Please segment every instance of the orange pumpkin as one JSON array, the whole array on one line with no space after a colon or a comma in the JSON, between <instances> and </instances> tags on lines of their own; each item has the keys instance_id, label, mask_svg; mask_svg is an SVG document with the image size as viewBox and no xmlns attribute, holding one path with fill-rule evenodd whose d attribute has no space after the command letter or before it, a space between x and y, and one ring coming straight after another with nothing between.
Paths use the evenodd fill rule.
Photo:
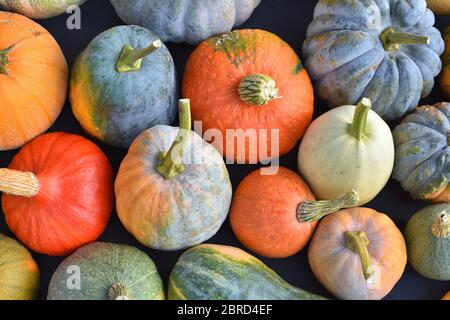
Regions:
<instances>
[{"instance_id":1,"label":"orange pumpkin","mask_svg":"<svg viewBox=\"0 0 450 320\"><path fill-rule=\"evenodd\" d=\"M450 291L441 299L444 300L450 301Z\"/></svg>"},{"instance_id":2,"label":"orange pumpkin","mask_svg":"<svg viewBox=\"0 0 450 320\"><path fill-rule=\"evenodd\" d=\"M189 59L183 81L183 95L191 100L193 120L202 121L202 127L204 131L211 129L219 130L220 136L212 132L207 133L218 150L229 159L254 163L282 155L292 150L312 120L314 99L311 81L298 56L288 44L272 33L260 30L237 30L205 41L198 46ZM252 133L248 129L257 131Z\"/></svg>"},{"instance_id":3,"label":"orange pumpkin","mask_svg":"<svg viewBox=\"0 0 450 320\"><path fill-rule=\"evenodd\" d=\"M68 83L68 66L61 50L54 38L42 27L28 18L17 14L0 11L0 115L0 150L8 150L18 148L30 140L46 131L54 122L59 115L66 99Z\"/></svg>"}]
</instances>

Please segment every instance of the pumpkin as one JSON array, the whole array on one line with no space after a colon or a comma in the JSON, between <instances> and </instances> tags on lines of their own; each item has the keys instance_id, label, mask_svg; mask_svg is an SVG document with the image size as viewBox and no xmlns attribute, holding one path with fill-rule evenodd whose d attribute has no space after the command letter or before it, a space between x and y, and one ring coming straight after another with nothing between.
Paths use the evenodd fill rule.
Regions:
<instances>
[{"instance_id":1,"label":"pumpkin","mask_svg":"<svg viewBox=\"0 0 450 320\"><path fill-rule=\"evenodd\" d=\"M442 56L443 69L440 78L440 87L446 97L450 99L450 26L448 27L447 27L443 34L445 42L445 50L443 55Z\"/></svg>"},{"instance_id":2,"label":"pumpkin","mask_svg":"<svg viewBox=\"0 0 450 320\"><path fill-rule=\"evenodd\" d=\"M203 41L191 55L187 64L183 81L183 96L191 99L193 120L202 121L202 128L213 138L215 147L231 161L256 163L283 155L293 149L312 120L314 97L310 79L299 58L290 46L274 34L260 30L239 30Z\"/></svg>"},{"instance_id":3,"label":"pumpkin","mask_svg":"<svg viewBox=\"0 0 450 320\"><path fill-rule=\"evenodd\" d=\"M367 208L353 208L340 211L323 219L319 225L310 245L308 256L311 268L316 277L329 292L341 299L357 300L370 299L381 299L387 295L402 276L407 262L407 257L405 241L401 233L390 218L386 215Z\"/></svg>"},{"instance_id":4,"label":"pumpkin","mask_svg":"<svg viewBox=\"0 0 450 320\"><path fill-rule=\"evenodd\" d=\"M436 280L446 281L450 281L450 205L446 204L440 204L425 208L416 213L408 222L404 232L408 250L408 260L415 270L425 277Z\"/></svg>"},{"instance_id":5,"label":"pumpkin","mask_svg":"<svg viewBox=\"0 0 450 320\"><path fill-rule=\"evenodd\" d=\"M180 100L180 128L165 126L156 126L142 133L133 143L127 155L121 164L115 184L117 211L120 219L127 230L131 233L143 244L151 248L170 251L186 248L203 242L215 235L227 217L231 201L232 189L227 170L223 160L219 153L199 136L191 131L190 100Z\"/></svg>"},{"instance_id":6,"label":"pumpkin","mask_svg":"<svg viewBox=\"0 0 450 320\"><path fill-rule=\"evenodd\" d=\"M295 254L302 250L312 236L316 226L317 222L303 222L304 215L324 215L337 211L342 208L356 205L359 201L358 196L351 192L340 199L327 201L317 202L306 183L294 172L282 167L278 167L275 174L265 174L264 169L256 170L243 180L234 194L230 215L230 220L233 231L242 244L259 255L272 258L284 258Z\"/></svg>"},{"instance_id":7,"label":"pumpkin","mask_svg":"<svg viewBox=\"0 0 450 320\"><path fill-rule=\"evenodd\" d=\"M324 298L295 287L287 283L258 259L235 247L208 244L204 244L190 249L179 258L170 276L168 294L169 300L320 300Z\"/></svg>"},{"instance_id":8,"label":"pumpkin","mask_svg":"<svg viewBox=\"0 0 450 320\"><path fill-rule=\"evenodd\" d=\"M302 141L298 156L298 164L301 175L305 178L315 195L320 199L330 200L340 197L351 190L355 190L360 198L359 206L373 200L384 187L391 175L394 164L394 145L391 131L389 127L375 112L370 109L371 104L369 99L364 99L356 106L347 105L332 110L322 115L311 124Z\"/></svg>"},{"instance_id":9,"label":"pumpkin","mask_svg":"<svg viewBox=\"0 0 450 320\"><path fill-rule=\"evenodd\" d=\"M200 0L186 1L168 0L164 1L156 0L136 0L132 1L124 0L110 0L120 18L127 24L140 25L154 31L163 41L178 42L186 42L190 44L195 44L210 37L228 32L234 27L241 25L250 17L253 11L259 4L262 0L238 0L204 1Z\"/></svg>"},{"instance_id":10,"label":"pumpkin","mask_svg":"<svg viewBox=\"0 0 450 320\"><path fill-rule=\"evenodd\" d=\"M49 133L35 139L22 148L13 160L8 168L0 169L0 192L3 192L2 201L2 206L7 225L26 246L37 252L53 256L60 256L69 254L81 246L96 240L101 234L105 228L111 215L113 204L113 174L112 169L107 158L95 144L77 135L61 133Z\"/></svg>"},{"instance_id":11,"label":"pumpkin","mask_svg":"<svg viewBox=\"0 0 450 320\"><path fill-rule=\"evenodd\" d=\"M450 291L441 299L444 300L450 300Z\"/></svg>"},{"instance_id":12,"label":"pumpkin","mask_svg":"<svg viewBox=\"0 0 450 320\"><path fill-rule=\"evenodd\" d=\"M67 90L68 68L62 52L54 38L42 27L26 17L17 14L0 11L0 90L1 94L0 111L0 151L14 149L20 147L30 140L46 131L55 121L59 115L65 102Z\"/></svg>"},{"instance_id":13,"label":"pumpkin","mask_svg":"<svg viewBox=\"0 0 450 320\"><path fill-rule=\"evenodd\" d=\"M44 19L53 17L57 16L66 12L69 7L74 6L79 6L83 4L86 0L47 0L43 1L23 0L0 0L0 8L4 10L13 11L34 19Z\"/></svg>"},{"instance_id":14,"label":"pumpkin","mask_svg":"<svg viewBox=\"0 0 450 320\"><path fill-rule=\"evenodd\" d=\"M79 249L61 263L51 278L47 296L47 300L163 300L165 297L163 285L154 262L143 252L131 246L118 244L95 242Z\"/></svg>"},{"instance_id":15,"label":"pumpkin","mask_svg":"<svg viewBox=\"0 0 450 320\"><path fill-rule=\"evenodd\" d=\"M327 101L331 108L347 104L355 104L365 96L373 101L373 109L386 120L398 119L415 108L420 99L429 95L434 85L434 77L438 75L442 66L440 56L445 48L440 32L434 27L435 19L434 15L426 6L425 0L406 1L402 0L391 1L387 0L354 0L338 1L320 0L315 8L313 21L309 26L303 50L306 61L305 65L314 80L319 97Z\"/></svg>"},{"instance_id":16,"label":"pumpkin","mask_svg":"<svg viewBox=\"0 0 450 320\"><path fill-rule=\"evenodd\" d=\"M429 8L431 10L436 14L441 15L450 15L450 1L446 0L426 0Z\"/></svg>"},{"instance_id":17,"label":"pumpkin","mask_svg":"<svg viewBox=\"0 0 450 320\"><path fill-rule=\"evenodd\" d=\"M399 126L396 127L393 133L396 149L396 159L393 177L401 182L402 187L411 194L414 198L430 200L434 202L450 202L450 196L449 184L450 174L450 147L448 149L450 132L450 103L440 103L433 106L426 106L420 107L412 114L406 117Z\"/></svg>"},{"instance_id":18,"label":"pumpkin","mask_svg":"<svg viewBox=\"0 0 450 320\"><path fill-rule=\"evenodd\" d=\"M39 283L39 269L28 250L16 241L4 235L0 234L0 300L31 300L35 298L37 294Z\"/></svg>"},{"instance_id":19,"label":"pumpkin","mask_svg":"<svg viewBox=\"0 0 450 320\"><path fill-rule=\"evenodd\" d=\"M74 115L89 134L113 146L128 148L135 138L143 131L155 125L162 124L166 125L172 123L176 115L176 100L178 96L177 76L173 60L168 50L153 33L143 28L135 26L119 26L106 31L97 36L81 54L77 59L73 68L70 86L70 99Z\"/></svg>"}]
</instances>

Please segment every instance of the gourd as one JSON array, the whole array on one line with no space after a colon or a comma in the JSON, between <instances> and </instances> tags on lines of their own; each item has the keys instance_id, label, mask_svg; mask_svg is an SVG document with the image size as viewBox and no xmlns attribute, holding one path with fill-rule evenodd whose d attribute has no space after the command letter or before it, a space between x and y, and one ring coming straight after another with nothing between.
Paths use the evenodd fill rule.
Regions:
<instances>
[{"instance_id":1,"label":"gourd","mask_svg":"<svg viewBox=\"0 0 450 320\"><path fill-rule=\"evenodd\" d=\"M0 113L0 151L16 149L37 136L45 132L55 121L59 115L65 102L67 90L68 72L66 61L60 48L54 38L42 27L28 18L17 14L0 11L0 32L1 36L0 49L0 86L1 90Z\"/></svg>"},{"instance_id":2,"label":"gourd","mask_svg":"<svg viewBox=\"0 0 450 320\"><path fill-rule=\"evenodd\" d=\"M316 277L329 292L341 299L357 300L370 299L381 299L389 293L401 277L406 266L407 258L405 241L401 233L390 218L386 215L367 208L353 208L340 211L324 218L319 225L310 245L308 255L311 268Z\"/></svg>"},{"instance_id":3,"label":"gourd","mask_svg":"<svg viewBox=\"0 0 450 320\"><path fill-rule=\"evenodd\" d=\"M169 300L321 300L325 298L292 286L282 279L258 259L235 247L208 244L204 244L190 249L179 258L170 276L168 294Z\"/></svg>"},{"instance_id":4,"label":"gourd","mask_svg":"<svg viewBox=\"0 0 450 320\"><path fill-rule=\"evenodd\" d=\"M70 86L70 99L74 115L88 133L110 145L123 148L128 148L135 138L143 131L153 126L161 124L167 125L172 123L176 115L176 100L178 96L177 76L173 60L168 50L164 45L152 32L137 26L118 26L99 34L80 55L77 59L74 66Z\"/></svg>"},{"instance_id":5,"label":"gourd","mask_svg":"<svg viewBox=\"0 0 450 320\"><path fill-rule=\"evenodd\" d=\"M49 133L35 139L22 148L12 161L8 168L0 169L0 192L3 192L2 201L2 206L7 224L13 233L29 248L37 252L52 256L61 256L69 254L81 246L96 240L100 236L107 224L113 208L113 172L108 160L99 148L91 142L77 135L61 133Z\"/></svg>"},{"instance_id":6,"label":"gourd","mask_svg":"<svg viewBox=\"0 0 450 320\"><path fill-rule=\"evenodd\" d=\"M373 110L386 120L397 120L417 107L419 100L429 95L434 85L434 79L440 72L442 65L440 57L445 47L440 33L434 26L435 20L434 14L426 7L426 0L407 1L403 0L390 1L386 0L359 0L337 1L319 0L314 11L314 19L308 29L303 51L306 60L305 65L314 81L318 96L327 102L332 108L348 104L355 104L365 96L373 101Z\"/></svg>"},{"instance_id":7,"label":"gourd","mask_svg":"<svg viewBox=\"0 0 450 320\"><path fill-rule=\"evenodd\" d=\"M266 173L261 169L253 172L242 181L234 195L230 215L230 220L233 231L242 244L259 255L272 258L284 258L295 254L302 250L311 237L318 222L304 222L305 218L314 215L324 215L335 212L345 207L355 206L360 200L355 193L351 192L336 200L324 201L315 201L314 196L304 181L294 172L283 167L273 168L274 172Z\"/></svg>"},{"instance_id":8,"label":"gourd","mask_svg":"<svg viewBox=\"0 0 450 320\"><path fill-rule=\"evenodd\" d=\"M74 5L79 6L83 4L87 0L47 0L43 1L23 0L0 0L0 8L3 10L13 11L34 19L44 19L53 17L62 14L66 12L68 8Z\"/></svg>"},{"instance_id":9,"label":"gourd","mask_svg":"<svg viewBox=\"0 0 450 320\"><path fill-rule=\"evenodd\" d=\"M207 138L214 141L214 145L230 161L241 163L254 163L275 158L292 150L303 135L312 119L314 98L313 89L309 77L298 56L290 46L274 34L260 30L237 30L202 42L191 55L186 66L183 82L183 96L192 99L192 116L195 121L202 121L202 126Z\"/></svg>"},{"instance_id":10,"label":"gourd","mask_svg":"<svg viewBox=\"0 0 450 320\"><path fill-rule=\"evenodd\" d=\"M426 0L429 8L431 10L436 14L439 15L449 15L450 13L450 2L447 0Z\"/></svg>"},{"instance_id":11,"label":"gourd","mask_svg":"<svg viewBox=\"0 0 450 320\"><path fill-rule=\"evenodd\" d=\"M210 37L228 32L233 28L243 24L251 15L253 11L259 4L262 0L241 0L237 1L233 0L209 1L198 0L184 1L168 0L164 1L156 0L135 0L131 2L126 0L110 0L120 18L127 24L141 25L155 32L163 41L178 42L186 42L190 44L195 44Z\"/></svg>"},{"instance_id":12,"label":"gourd","mask_svg":"<svg viewBox=\"0 0 450 320\"><path fill-rule=\"evenodd\" d=\"M334 109L324 114L314 121L308 129L302 141L298 156L298 164L300 172L318 199L324 200L337 199L352 190L356 191L360 198L359 205L365 204L375 198L384 187L391 175L394 164L394 144L390 128L375 112L370 109L371 104L369 99L363 99L356 107L349 105Z\"/></svg>"},{"instance_id":13,"label":"gourd","mask_svg":"<svg viewBox=\"0 0 450 320\"><path fill-rule=\"evenodd\" d=\"M31 300L35 298L37 294L39 283L39 269L28 250L16 241L0 233L0 300Z\"/></svg>"},{"instance_id":14,"label":"gourd","mask_svg":"<svg viewBox=\"0 0 450 320\"><path fill-rule=\"evenodd\" d=\"M450 281L450 206L446 203L425 208L416 213L408 222L404 232L408 250L408 260L415 270L425 277L436 280L446 281Z\"/></svg>"},{"instance_id":15,"label":"gourd","mask_svg":"<svg viewBox=\"0 0 450 320\"><path fill-rule=\"evenodd\" d=\"M449 146L450 126L450 103L439 103L433 106L425 106L417 108L415 112L404 119L399 126L396 127L393 133L396 150L396 159L393 177L401 182L402 187L411 194L414 198L419 199L430 200L434 202L450 202L450 196L449 184L450 174L450 150Z\"/></svg>"},{"instance_id":16,"label":"gourd","mask_svg":"<svg viewBox=\"0 0 450 320\"><path fill-rule=\"evenodd\" d=\"M143 132L133 143L127 155L121 164L115 184L116 204L119 217L126 229L131 233L143 244L151 248L170 251L183 249L203 242L214 236L227 217L231 201L232 189L225 163L219 153L199 136L191 131L190 100L181 100L179 105L180 113L180 128L165 126L157 126Z\"/></svg>"},{"instance_id":17,"label":"gourd","mask_svg":"<svg viewBox=\"0 0 450 320\"><path fill-rule=\"evenodd\" d=\"M163 300L165 297L163 285L154 262L143 252L133 247L126 245L96 242L81 248L62 262L53 275L50 282L47 298L49 300Z\"/></svg>"},{"instance_id":18,"label":"gourd","mask_svg":"<svg viewBox=\"0 0 450 320\"><path fill-rule=\"evenodd\" d=\"M450 99L450 27L447 27L443 34L444 39L445 43L445 50L443 55L442 56L443 69L440 78L440 87L442 91L447 99Z\"/></svg>"},{"instance_id":19,"label":"gourd","mask_svg":"<svg viewBox=\"0 0 450 320\"><path fill-rule=\"evenodd\" d=\"M441 299L444 300L450 300L450 292L449 292Z\"/></svg>"}]
</instances>

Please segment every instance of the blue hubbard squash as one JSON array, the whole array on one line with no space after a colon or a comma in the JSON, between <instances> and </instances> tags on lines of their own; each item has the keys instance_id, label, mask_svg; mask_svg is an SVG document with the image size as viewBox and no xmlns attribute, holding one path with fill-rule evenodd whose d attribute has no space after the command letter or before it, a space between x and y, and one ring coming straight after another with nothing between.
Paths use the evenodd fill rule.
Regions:
<instances>
[{"instance_id":1,"label":"blue hubbard squash","mask_svg":"<svg viewBox=\"0 0 450 320\"><path fill-rule=\"evenodd\" d=\"M428 9L425 0L350 0L340 1L320 0L316 6L313 21L309 26L303 50L306 58L305 65L314 81L318 95L329 103L330 108L348 104L352 105L366 97L372 100L374 111L387 120L397 119L417 107L419 100L430 94L434 84L434 79L439 73L442 67L440 56L444 50L444 43L440 33L434 26L435 20L434 14Z\"/></svg>"},{"instance_id":2,"label":"blue hubbard squash","mask_svg":"<svg viewBox=\"0 0 450 320\"><path fill-rule=\"evenodd\" d=\"M140 25L154 31L163 41L178 42L186 42L190 44L195 44L210 37L231 31L233 27L241 25L249 18L256 7L260 4L261 0L223 0L217 1L191 0L187 1L171 0L136 0L132 1L126 0L110 0L120 18L127 24Z\"/></svg>"},{"instance_id":3,"label":"blue hubbard squash","mask_svg":"<svg viewBox=\"0 0 450 320\"><path fill-rule=\"evenodd\" d=\"M160 40L151 32L144 28L136 26L119 26L106 31L96 37L80 55L77 59L74 66L70 86L70 99L74 114L86 131L93 136L113 146L128 148L133 140L144 130L159 124L171 124L176 116L176 102L178 95L177 75L173 60L168 50Z\"/></svg>"},{"instance_id":4,"label":"blue hubbard squash","mask_svg":"<svg viewBox=\"0 0 450 320\"><path fill-rule=\"evenodd\" d=\"M0 0L0 9L9 11L13 11L34 19L44 19L53 17L62 14L66 12L67 8L73 5L81 5L87 0L37 0Z\"/></svg>"},{"instance_id":5,"label":"blue hubbard squash","mask_svg":"<svg viewBox=\"0 0 450 320\"><path fill-rule=\"evenodd\" d=\"M130 232L144 245L158 250L178 250L199 244L214 236L227 217L231 201L232 189L227 170L223 159L216 149L191 130L190 104L188 100L180 100L180 128L165 126L156 126L144 132L135 140L121 165L115 184L117 211L120 219L126 228Z\"/></svg>"}]
</instances>

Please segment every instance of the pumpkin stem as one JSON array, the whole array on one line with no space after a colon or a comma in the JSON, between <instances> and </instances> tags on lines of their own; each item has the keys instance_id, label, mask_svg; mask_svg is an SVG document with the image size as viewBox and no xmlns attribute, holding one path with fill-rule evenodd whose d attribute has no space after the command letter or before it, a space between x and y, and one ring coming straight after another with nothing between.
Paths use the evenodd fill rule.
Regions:
<instances>
[{"instance_id":1,"label":"pumpkin stem","mask_svg":"<svg viewBox=\"0 0 450 320\"><path fill-rule=\"evenodd\" d=\"M268 76L263 74L253 74L243 78L240 83L238 89L239 94L241 99L245 102L252 105L260 106L265 105L274 99L281 99L276 84L275 80Z\"/></svg>"},{"instance_id":2,"label":"pumpkin stem","mask_svg":"<svg viewBox=\"0 0 450 320\"><path fill-rule=\"evenodd\" d=\"M391 27L383 32L380 36L380 38L386 51L395 51L399 50L401 45L414 45L423 44L428 45L430 44L430 40L428 36L421 36L407 33L397 32Z\"/></svg>"},{"instance_id":3,"label":"pumpkin stem","mask_svg":"<svg viewBox=\"0 0 450 320\"><path fill-rule=\"evenodd\" d=\"M125 285L124 285L120 283L117 283L112 285L108 292L109 299L112 300L129 300L128 295L128 291Z\"/></svg>"},{"instance_id":4,"label":"pumpkin stem","mask_svg":"<svg viewBox=\"0 0 450 320\"><path fill-rule=\"evenodd\" d=\"M446 211L442 211L444 212L440 213L434 224L432 226L432 232L437 238L441 238L442 239L450 237L450 218L449 213L448 215Z\"/></svg>"},{"instance_id":5,"label":"pumpkin stem","mask_svg":"<svg viewBox=\"0 0 450 320\"><path fill-rule=\"evenodd\" d=\"M317 221L330 214L338 211L342 209L356 206L361 201L357 192L353 190L342 197L334 200L310 201L306 201L302 203L298 206L297 213L297 218L300 223Z\"/></svg>"},{"instance_id":6,"label":"pumpkin stem","mask_svg":"<svg viewBox=\"0 0 450 320\"><path fill-rule=\"evenodd\" d=\"M10 52L11 48L6 48L8 49L0 50L0 74L8 74L7 68L6 67L9 62L9 60L7 54Z\"/></svg>"},{"instance_id":7,"label":"pumpkin stem","mask_svg":"<svg viewBox=\"0 0 450 320\"><path fill-rule=\"evenodd\" d=\"M358 140L360 140L367 135L367 123L368 115L371 109L371 101L367 98L363 98L357 105L355 111L353 121L349 127L349 134L353 136Z\"/></svg>"},{"instance_id":8,"label":"pumpkin stem","mask_svg":"<svg viewBox=\"0 0 450 320\"><path fill-rule=\"evenodd\" d=\"M366 235L364 231L355 232L351 231L347 231L349 232L345 232L346 243L346 247L355 253L359 255L363 272L365 280L369 280L375 273L372 266L368 249L370 242Z\"/></svg>"},{"instance_id":9,"label":"pumpkin stem","mask_svg":"<svg viewBox=\"0 0 450 320\"><path fill-rule=\"evenodd\" d=\"M191 124L190 101L189 99L183 99L179 101L180 128L179 132L176 138L169 151L165 152L160 155L160 162L156 169L166 180L170 180L185 170L185 166L181 162L185 149L189 141L191 130Z\"/></svg>"},{"instance_id":10,"label":"pumpkin stem","mask_svg":"<svg viewBox=\"0 0 450 320\"><path fill-rule=\"evenodd\" d=\"M155 40L149 47L142 49L136 49L132 47L132 46L128 44L123 47L118 62L117 60L116 69L119 73L131 72L141 70L142 59L147 56L159 49L162 45L162 42L159 40Z\"/></svg>"},{"instance_id":11,"label":"pumpkin stem","mask_svg":"<svg viewBox=\"0 0 450 320\"><path fill-rule=\"evenodd\" d=\"M18 196L26 197L30 198L37 195L39 192L40 187L39 182L37 178L33 173L29 172L23 172L4 168L0 170L0 192L11 195Z\"/></svg>"}]
</instances>

